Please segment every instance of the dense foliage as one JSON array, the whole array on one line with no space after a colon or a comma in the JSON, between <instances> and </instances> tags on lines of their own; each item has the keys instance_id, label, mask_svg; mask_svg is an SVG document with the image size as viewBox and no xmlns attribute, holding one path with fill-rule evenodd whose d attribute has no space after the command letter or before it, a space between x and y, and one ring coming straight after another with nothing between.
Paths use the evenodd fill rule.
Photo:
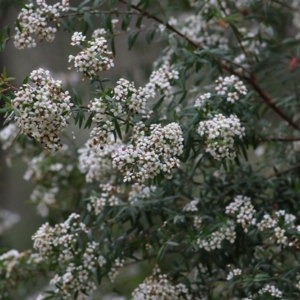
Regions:
<instances>
[{"instance_id":1,"label":"dense foliage","mask_svg":"<svg viewBox=\"0 0 300 300\"><path fill-rule=\"evenodd\" d=\"M40 284L38 299L103 299L103 283L110 282L113 293L105 299L245 299L300 299L300 176L300 117L299 84L300 2L296 0L205 0L173 1L87 0L72 8L67 0L51 5L44 0L38 0L27 5L17 2L21 9L13 29L8 26L0 31L0 48L3 52L10 39L18 49L37 47L39 42L52 42L58 30L72 33L70 44L78 49L65 59L71 64L68 73L77 72L91 89L91 99L85 101L75 86L65 86L47 70L40 68L31 72L21 86L15 86L7 65L0 78L0 88L5 125L0 134L5 159L8 163L20 155L29 167L23 178L35 184L30 199L45 222L33 236L33 249L25 252L3 249L0 258L0 299L16 297L18 289L30 294L33 281L45 276L47 284ZM107 71L118 66L113 59L123 52L115 46L115 40L124 35L128 36L129 51L142 44L149 52L156 42L162 49L145 84L140 87L130 78L120 78L116 82L105 77ZM117 280L122 272L137 285L129 291ZM90 129L90 136L82 146L73 139L84 128ZM68 128L70 124L77 125L78 131L72 132Z\"/></svg>"}]
</instances>

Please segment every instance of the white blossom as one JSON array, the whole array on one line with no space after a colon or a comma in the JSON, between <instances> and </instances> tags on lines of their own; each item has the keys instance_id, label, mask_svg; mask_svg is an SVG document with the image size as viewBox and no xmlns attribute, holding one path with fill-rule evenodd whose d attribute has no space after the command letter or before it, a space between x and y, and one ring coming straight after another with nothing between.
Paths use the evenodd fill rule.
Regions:
<instances>
[{"instance_id":1,"label":"white blossom","mask_svg":"<svg viewBox=\"0 0 300 300\"><path fill-rule=\"evenodd\" d=\"M58 133L66 130L67 126L67 121L70 116L70 111L73 104L70 101L70 96L68 91L64 92L62 89L62 85L61 81L55 80L51 77L50 72L40 68L40 69L32 71L29 78L35 85L34 87L28 84L24 84L16 93L16 97L12 101L12 105L15 110L15 120L22 133L26 134L43 144L49 151L54 152L59 150L62 146Z\"/></svg>"},{"instance_id":2,"label":"white blossom","mask_svg":"<svg viewBox=\"0 0 300 300\"><path fill-rule=\"evenodd\" d=\"M27 7L22 9L18 16L18 26L15 27L16 33L14 36L14 44L17 49L31 48L36 46L36 42L32 35L35 34L38 40L41 41L46 40L47 42L51 42L54 40L56 31L57 31L56 27L49 26L49 21L52 20L58 26L60 25L58 20L62 12L67 11L69 7L69 1L62 1L62 3L58 3L51 5L46 4L46 1L37 1L37 5L36 7L31 3L26 6Z\"/></svg>"}]
</instances>

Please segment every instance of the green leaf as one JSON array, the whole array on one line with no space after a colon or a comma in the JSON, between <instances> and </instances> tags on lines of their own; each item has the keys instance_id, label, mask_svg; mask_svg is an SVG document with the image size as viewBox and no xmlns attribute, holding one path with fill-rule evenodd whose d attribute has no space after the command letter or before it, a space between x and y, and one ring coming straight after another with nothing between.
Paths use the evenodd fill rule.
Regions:
<instances>
[{"instance_id":1,"label":"green leaf","mask_svg":"<svg viewBox=\"0 0 300 300\"><path fill-rule=\"evenodd\" d=\"M20 25L20 21L17 19L15 23L16 27L18 28L21 33L22 31L22 26Z\"/></svg>"},{"instance_id":2,"label":"green leaf","mask_svg":"<svg viewBox=\"0 0 300 300\"><path fill-rule=\"evenodd\" d=\"M122 135L120 127L118 122L117 119L114 119L114 122L113 122L119 138L122 140Z\"/></svg>"},{"instance_id":3,"label":"green leaf","mask_svg":"<svg viewBox=\"0 0 300 300\"><path fill-rule=\"evenodd\" d=\"M127 10L130 11L131 9L131 0L127 0Z\"/></svg>"},{"instance_id":4,"label":"green leaf","mask_svg":"<svg viewBox=\"0 0 300 300\"><path fill-rule=\"evenodd\" d=\"M111 46L112 52L114 56L116 55L115 44L115 40L113 36L111 39Z\"/></svg>"},{"instance_id":5,"label":"green leaf","mask_svg":"<svg viewBox=\"0 0 300 300\"><path fill-rule=\"evenodd\" d=\"M84 13L84 19L86 23L87 23L89 28L93 30L94 28L94 26L91 18L91 14L86 13L85 15Z\"/></svg>"},{"instance_id":6,"label":"green leaf","mask_svg":"<svg viewBox=\"0 0 300 300\"><path fill-rule=\"evenodd\" d=\"M175 247L179 246L179 243L172 241L168 241L164 244L166 244L170 246Z\"/></svg>"},{"instance_id":7,"label":"green leaf","mask_svg":"<svg viewBox=\"0 0 300 300\"><path fill-rule=\"evenodd\" d=\"M21 8L28 9L28 8L23 2L16 0L12 0Z\"/></svg>"},{"instance_id":8,"label":"green leaf","mask_svg":"<svg viewBox=\"0 0 300 300\"><path fill-rule=\"evenodd\" d=\"M145 37L148 44L150 45L153 40L156 33L156 29L148 29L147 28Z\"/></svg>"},{"instance_id":9,"label":"green leaf","mask_svg":"<svg viewBox=\"0 0 300 300\"><path fill-rule=\"evenodd\" d=\"M164 96L163 96L153 105L152 110L155 111L160 107L164 100Z\"/></svg>"},{"instance_id":10,"label":"green leaf","mask_svg":"<svg viewBox=\"0 0 300 300\"><path fill-rule=\"evenodd\" d=\"M77 10L79 12L83 10L83 8L87 7L86 6L86 3L87 5L90 1L91 0L86 0L82 2L78 5Z\"/></svg>"},{"instance_id":11,"label":"green leaf","mask_svg":"<svg viewBox=\"0 0 300 300\"><path fill-rule=\"evenodd\" d=\"M6 103L11 104L11 99L5 95L3 94L1 94L2 98Z\"/></svg>"},{"instance_id":12,"label":"green leaf","mask_svg":"<svg viewBox=\"0 0 300 300\"><path fill-rule=\"evenodd\" d=\"M167 247L164 243L164 245L162 245L160 249L158 251L157 255L157 259L159 262L162 261L162 260L167 249Z\"/></svg>"},{"instance_id":13,"label":"green leaf","mask_svg":"<svg viewBox=\"0 0 300 300\"><path fill-rule=\"evenodd\" d=\"M122 17L122 21L121 28L123 31L127 31L128 28L130 24L131 17L127 14L122 14L121 17Z\"/></svg>"},{"instance_id":14,"label":"green leaf","mask_svg":"<svg viewBox=\"0 0 300 300\"><path fill-rule=\"evenodd\" d=\"M92 8L95 10L96 9L97 9L101 1L102 3L102 0L101 0L94 0Z\"/></svg>"},{"instance_id":15,"label":"green leaf","mask_svg":"<svg viewBox=\"0 0 300 300\"><path fill-rule=\"evenodd\" d=\"M135 26L140 29L142 24L143 16L142 14L141 16L139 16L136 22L136 25Z\"/></svg>"},{"instance_id":16,"label":"green leaf","mask_svg":"<svg viewBox=\"0 0 300 300\"><path fill-rule=\"evenodd\" d=\"M139 31L135 33L130 32L132 33L129 33L128 38L128 42L129 50L131 50L134 45L134 43L135 43L138 36L140 32Z\"/></svg>"},{"instance_id":17,"label":"green leaf","mask_svg":"<svg viewBox=\"0 0 300 300\"><path fill-rule=\"evenodd\" d=\"M91 112L85 124L84 128L90 128L92 124L93 120L92 120L95 114L93 111L92 114Z\"/></svg>"},{"instance_id":18,"label":"green leaf","mask_svg":"<svg viewBox=\"0 0 300 300\"><path fill-rule=\"evenodd\" d=\"M75 97L74 98L75 105L76 103L77 105L80 106L82 105L82 99L78 92L73 88L73 90L72 88Z\"/></svg>"},{"instance_id":19,"label":"green leaf","mask_svg":"<svg viewBox=\"0 0 300 300\"><path fill-rule=\"evenodd\" d=\"M26 76L22 83L24 85L28 83L29 79L28 75L27 78Z\"/></svg>"}]
</instances>

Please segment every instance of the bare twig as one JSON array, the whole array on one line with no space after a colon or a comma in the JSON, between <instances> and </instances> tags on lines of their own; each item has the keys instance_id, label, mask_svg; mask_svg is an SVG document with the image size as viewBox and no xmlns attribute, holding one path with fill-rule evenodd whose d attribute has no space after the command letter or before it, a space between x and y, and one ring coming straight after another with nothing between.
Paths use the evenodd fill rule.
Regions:
<instances>
[{"instance_id":1,"label":"bare twig","mask_svg":"<svg viewBox=\"0 0 300 300\"><path fill-rule=\"evenodd\" d=\"M276 173L269 176L268 175L268 179L275 178L273 177L278 177L291 171L296 169L300 168L300 163L299 163L284 170L279 172L276 172Z\"/></svg>"},{"instance_id":2,"label":"bare twig","mask_svg":"<svg viewBox=\"0 0 300 300\"><path fill-rule=\"evenodd\" d=\"M260 139L259 142L289 142L300 141L300 138L295 138L291 137L285 138L278 138L274 137L276 138L268 138Z\"/></svg>"}]
</instances>

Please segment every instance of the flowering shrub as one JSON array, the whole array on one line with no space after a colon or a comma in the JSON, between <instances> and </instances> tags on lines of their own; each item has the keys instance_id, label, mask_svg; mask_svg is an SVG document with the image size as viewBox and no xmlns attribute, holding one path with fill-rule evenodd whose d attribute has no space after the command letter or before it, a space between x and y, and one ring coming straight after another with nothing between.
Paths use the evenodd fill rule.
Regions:
<instances>
[{"instance_id":1,"label":"flowering shrub","mask_svg":"<svg viewBox=\"0 0 300 300\"><path fill-rule=\"evenodd\" d=\"M1 111L6 119L0 135L4 161L14 167L14 158L21 157L27 166L24 178L35 186L29 199L45 222L32 237L32 249L22 252L0 248L0 299L12 299L22 293L33 299L129 299L140 300L207 299L300 299L300 165L299 65L298 61L300 6L299 1L225 0L148 1L112 0L97 0L83 1L75 8L67 0L50 5L44 0L21 5L14 32L7 27L0 31L0 50L5 51L6 42L13 39L16 49L38 47L38 42L53 42L57 30L70 32L69 44L80 49L64 59L70 63L67 75L77 71L91 91L89 100L75 86L66 86L49 70L40 68L31 72L19 87L4 69L0 77ZM150 51L155 47L161 51L150 70L145 71L146 82L136 78L133 72L120 76L117 58L124 50L116 47L115 40L128 36L129 51L141 45ZM6 210L0 210L0 234L19 221L19 216ZM90 130L82 143L76 137L84 129ZM33 294L32 282L37 284L38 294Z\"/></svg>"}]
</instances>

